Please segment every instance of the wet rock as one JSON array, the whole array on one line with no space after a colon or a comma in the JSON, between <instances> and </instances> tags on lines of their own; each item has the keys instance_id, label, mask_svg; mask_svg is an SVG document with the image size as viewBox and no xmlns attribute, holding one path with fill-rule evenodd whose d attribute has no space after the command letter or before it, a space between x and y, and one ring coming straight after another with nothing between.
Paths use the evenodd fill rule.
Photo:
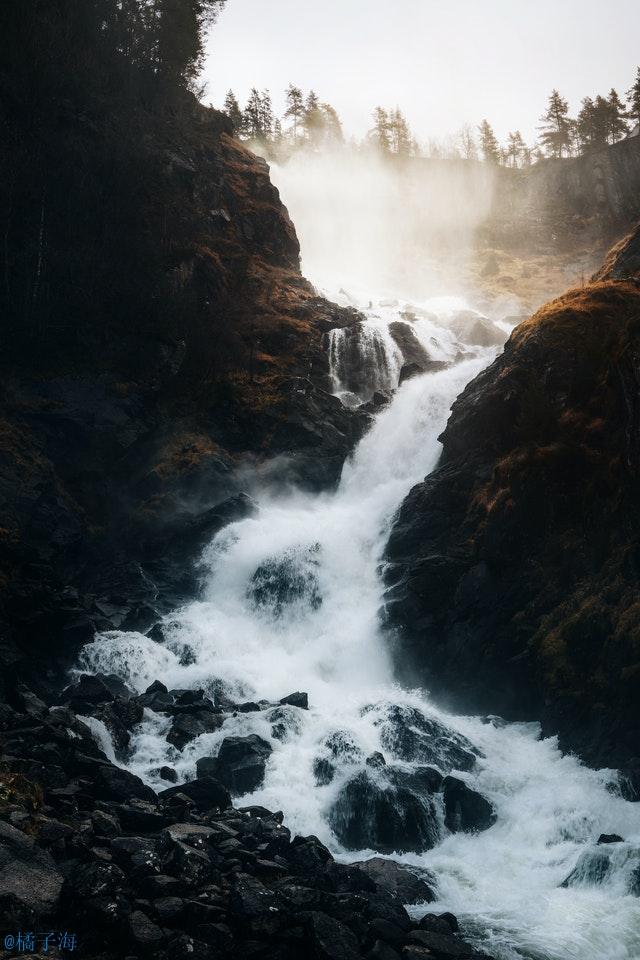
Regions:
<instances>
[{"instance_id":1,"label":"wet rock","mask_svg":"<svg viewBox=\"0 0 640 960\"><path fill-rule=\"evenodd\" d=\"M560 885L563 888L601 885L606 882L611 870L611 856L603 851L591 851L587 850L581 854L575 867Z\"/></svg>"},{"instance_id":2,"label":"wet rock","mask_svg":"<svg viewBox=\"0 0 640 960\"><path fill-rule=\"evenodd\" d=\"M288 706L278 706L267 713L267 720L272 723L271 733L274 738L281 741L285 741L291 737L297 735L301 732L302 726L299 710Z\"/></svg>"},{"instance_id":3,"label":"wet rock","mask_svg":"<svg viewBox=\"0 0 640 960\"><path fill-rule=\"evenodd\" d=\"M316 956L321 960L357 960L360 956L358 941L356 937L349 928L338 920L320 912L311 912L309 920L309 924L311 939Z\"/></svg>"},{"instance_id":4,"label":"wet rock","mask_svg":"<svg viewBox=\"0 0 640 960\"><path fill-rule=\"evenodd\" d=\"M400 960L400 954L386 942L382 940L376 940L367 955L368 960Z\"/></svg>"},{"instance_id":5,"label":"wet rock","mask_svg":"<svg viewBox=\"0 0 640 960\"><path fill-rule=\"evenodd\" d=\"M326 758L315 758L313 765L313 770L315 781L317 786L323 786L332 782L335 775L335 766Z\"/></svg>"},{"instance_id":6,"label":"wet rock","mask_svg":"<svg viewBox=\"0 0 640 960\"><path fill-rule=\"evenodd\" d=\"M139 910L132 913L129 919L129 929L132 940L136 946L145 949L156 947L163 940L163 933L160 927L153 923L146 914Z\"/></svg>"},{"instance_id":7,"label":"wet rock","mask_svg":"<svg viewBox=\"0 0 640 960\"><path fill-rule=\"evenodd\" d=\"M308 710L308 694L304 692L294 692L282 698L279 702L282 705L290 705L304 710Z\"/></svg>"},{"instance_id":8,"label":"wet rock","mask_svg":"<svg viewBox=\"0 0 640 960\"><path fill-rule=\"evenodd\" d=\"M450 776L443 780L443 789L445 809L445 826L453 832L471 832L485 830L492 826L496 820L496 815L492 806L484 797L472 790L462 781Z\"/></svg>"},{"instance_id":9,"label":"wet rock","mask_svg":"<svg viewBox=\"0 0 640 960\"><path fill-rule=\"evenodd\" d=\"M96 781L105 798L121 801L128 801L132 797L152 803L156 803L156 796L153 790L149 787L138 777L126 770L110 765L103 765L98 767L95 773Z\"/></svg>"},{"instance_id":10,"label":"wet rock","mask_svg":"<svg viewBox=\"0 0 640 960\"><path fill-rule=\"evenodd\" d=\"M99 703L111 701L118 697L126 699L132 696L132 692L120 678L112 674L83 674L78 680L63 691L63 698L73 704L85 702L92 703Z\"/></svg>"},{"instance_id":11,"label":"wet rock","mask_svg":"<svg viewBox=\"0 0 640 960\"><path fill-rule=\"evenodd\" d=\"M246 737L228 737L223 740L213 766L208 767L230 791L235 796L254 791L263 782L267 760L272 751L271 744L254 734Z\"/></svg>"},{"instance_id":12,"label":"wet rock","mask_svg":"<svg viewBox=\"0 0 640 960\"><path fill-rule=\"evenodd\" d=\"M257 569L253 575L248 593L255 606L269 611L276 618L280 617L285 609L296 602L316 611L323 603L316 572L318 562L316 555L320 546L316 544L300 552L292 550L282 556L272 558L263 562Z\"/></svg>"},{"instance_id":13,"label":"wet rock","mask_svg":"<svg viewBox=\"0 0 640 960\"><path fill-rule=\"evenodd\" d=\"M472 957L474 953L474 948L456 936L420 929L408 933L408 939L411 944L425 948L432 954L443 960L458 958Z\"/></svg>"},{"instance_id":14,"label":"wet rock","mask_svg":"<svg viewBox=\"0 0 640 960\"><path fill-rule=\"evenodd\" d=\"M404 903L433 902L436 898L434 890L435 882L434 878L425 871L415 872L393 860L389 860L379 857L373 857L368 860L352 863L351 867L356 867L371 879L379 889L399 899Z\"/></svg>"},{"instance_id":15,"label":"wet rock","mask_svg":"<svg viewBox=\"0 0 640 960\"><path fill-rule=\"evenodd\" d=\"M406 942L406 931L391 922L381 918L376 918L369 923L367 934L367 938L375 942L381 940L388 944L399 946Z\"/></svg>"},{"instance_id":16,"label":"wet rock","mask_svg":"<svg viewBox=\"0 0 640 960\"><path fill-rule=\"evenodd\" d=\"M163 790L158 795L160 799L167 800L179 794L183 794L194 802L200 810L207 810L214 808L225 809L231 805L231 800L229 792L221 782L211 777L200 777L192 781Z\"/></svg>"},{"instance_id":17,"label":"wet rock","mask_svg":"<svg viewBox=\"0 0 640 960\"><path fill-rule=\"evenodd\" d=\"M481 346L500 346L505 342L507 334L495 325L493 321L472 310L462 310L448 320L451 328L464 343Z\"/></svg>"},{"instance_id":18,"label":"wet rock","mask_svg":"<svg viewBox=\"0 0 640 960\"><path fill-rule=\"evenodd\" d=\"M429 776L422 778L417 773L405 774L401 771L384 768L373 771L369 768L355 776L343 786L329 814L329 823L340 842L349 850L373 848L385 853L402 852L421 852L432 848L441 839L436 801L427 792L432 783Z\"/></svg>"},{"instance_id":19,"label":"wet rock","mask_svg":"<svg viewBox=\"0 0 640 960\"><path fill-rule=\"evenodd\" d=\"M622 837L616 834L601 834L598 839L597 842L598 845L619 843L624 841Z\"/></svg>"},{"instance_id":20,"label":"wet rock","mask_svg":"<svg viewBox=\"0 0 640 960\"><path fill-rule=\"evenodd\" d=\"M446 773L454 769L465 771L471 770L476 763L477 751L467 739L413 707L394 704L382 704L365 707L365 713L376 712L375 725L381 728L381 741L383 746L392 756L404 761L434 764Z\"/></svg>"},{"instance_id":21,"label":"wet rock","mask_svg":"<svg viewBox=\"0 0 640 960\"><path fill-rule=\"evenodd\" d=\"M419 928L433 933L448 934L457 933L459 930L459 925L456 917L452 913L435 914L427 913L419 920Z\"/></svg>"},{"instance_id":22,"label":"wet rock","mask_svg":"<svg viewBox=\"0 0 640 960\"><path fill-rule=\"evenodd\" d=\"M167 741L180 750L188 743L205 733L213 732L221 727L225 718L211 710L198 710L198 711L180 714L174 718L171 729L167 736Z\"/></svg>"},{"instance_id":23,"label":"wet rock","mask_svg":"<svg viewBox=\"0 0 640 960\"><path fill-rule=\"evenodd\" d=\"M8 824L0 822L0 914L8 921L21 925L44 921L54 913L59 903L63 880L50 854L35 845L34 840Z\"/></svg>"},{"instance_id":24,"label":"wet rock","mask_svg":"<svg viewBox=\"0 0 640 960\"><path fill-rule=\"evenodd\" d=\"M178 778L177 772L173 767L167 766L163 766L158 768L154 768L151 772L151 774L171 783L176 783Z\"/></svg>"}]
</instances>

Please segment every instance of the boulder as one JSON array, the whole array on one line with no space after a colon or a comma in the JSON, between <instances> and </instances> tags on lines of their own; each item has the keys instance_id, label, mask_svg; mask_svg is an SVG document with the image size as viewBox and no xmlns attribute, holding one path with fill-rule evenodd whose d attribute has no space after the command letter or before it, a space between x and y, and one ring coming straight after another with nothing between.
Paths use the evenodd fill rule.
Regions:
<instances>
[{"instance_id":1,"label":"boulder","mask_svg":"<svg viewBox=\"0 0 640 960\"><path fill-rule=\"evenodd\" d=\"M361 956L357 938L347 925L324 913L312 911L309 918L309 930L315 956L320 960L360 960Z\"/></svg>"},{"instance_id":2,"label":"boulder","mask_svg":"<svg viewBox=\"0 0 640 960\"><path fill-rule=\"evenodd\" d=\"M472 832L486 830L496 822L496 814L491 804L482 796L468 787L464 782L456 778L449 776L443 780L443 790L445 810L445 825L451 832Z\"/></svg>"},{"instance_id":3,"label":"boulder","mask_svg":"<svg viewBox=\"0 0 640 960\"><path fill-rule=\"evenodd\" d=\"M213 732L221 727L225 718L220 714L208 709L203 709L192 712L180 713L174 717L171 729L167 736L167 741L181 751L188 743L205 733Z\"/></svg>"},{"instance_id":4,"label":"boulder","mask_svg":"<svg viewBox=\"0 0 640 960\"><path fill-rule=\"evenodd\" d=\"M352 867L357 868L367 875L376 885L378 889L400 899L404 903L412 904L422 902L431 903L437 898L434 891L435 879L425 871L415 871L394 861L379 857L374 857L370 859L352 863Z\"/></svg>"},{"instance_id":5,"label":"boulder","mask_svg":"<svg viewBox=\"0 0 640 960\"><path fill-rule=\"evenodd\" d=\"M279 702L282 705L289 705L298 707L304 710L308 710L308 694L304 692L294 692L282 698Z\"/></svg>"},{"instance_id":6,"label":"boulder","mask_svg":"<svg viewBox=\"0 0 640 960\"><path fill-rule=\"evenodd\" d=\"M433 764L446 773L455 770L467 771L474 768L479 751L466 738L414 707L397 704L371 704L363 712L376 714L374 722L379 729L382 746L395 758L403 761Z\"/></svg>"},{"instance_id":7,"label":"boulder","mask_svg":"<svg viewBox=\"0 0 640 960\"><path fill-rule=\"evenodd\" d=\"M34 840L8 824L0 822L0 915L8 922L17 924L22 927L44 921L55 913L60 899L63 880L50 854L36 845Z\"/></svg>"},{"instance_id":8,"label":"boulder","mask_svg":"<svg viewBox=\"0 0 640 960\"><path fill-rule=\"evenodd\" d=\"M441 839L436 802L428 793L429 777L422 780L415 774L405 774L401 771L367 768L349 780L341 789L329 814L329 823L337 838L349 850L373 848L385 853L422 852L431 848Z\"/></svg>"},{"instance_id":9,"label":"boulder","mask_svg":"<svg viewBox=\"0 0 640 960\"><path fill-rule=\"evenodd\" d=\"M198 774L205 770L211 775L216 776L229 790L234 797L251 792L261 785L264 779L266 763L272 751L271 744L254 734L244 737L228 737L223 740L216 758L201 758L198 762Z\"/></svg>"},{"instance_id":10,"label":"boulder","mask_svg":"<svg viewBox=\"0 0 640 960\"><path fill-rule=\"evenodd\" d=\"M156 803L156 795L152 789L145 784L140 778L126 770L112 765L100 765L95 772L95 779L104 797L118 801L127 801L132 797L152 803Z\"/></svg>"},{"instance_id":11,"label":"boulder","mask_svg":"<svg viewBox=\"0 0 640 960\"><path fill-rule=\"evenodd\" d=\"M161 791L158 795L161 800L168 800L176 795L183 794L194 802L199 809L206 810L214 808L225 809L231 805L230 793L220 781L210 777L200 777L192 781L171 787Z\"/></svg>"}]
</instances>

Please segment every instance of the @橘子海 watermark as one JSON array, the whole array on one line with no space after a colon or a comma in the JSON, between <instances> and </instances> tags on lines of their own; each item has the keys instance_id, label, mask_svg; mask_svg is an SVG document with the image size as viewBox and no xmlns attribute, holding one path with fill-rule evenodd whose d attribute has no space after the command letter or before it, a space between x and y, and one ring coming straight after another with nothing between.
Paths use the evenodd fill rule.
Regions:
<instances>
[{"instance_id":1,"label":"@\u6a58\u5b50\u6d77 watermark","mask_svg":"<svg viewBox=\"0 0 640 960\"><path fill-rule=\"evenodd\" d=\"M77 934L66 931L48 931L44 932L18 931L3 934L1 942L5 951L12 953L23 954L38 951L42 953L65 952L76 951L78 944Z\"/></svg>"}]
</instances>

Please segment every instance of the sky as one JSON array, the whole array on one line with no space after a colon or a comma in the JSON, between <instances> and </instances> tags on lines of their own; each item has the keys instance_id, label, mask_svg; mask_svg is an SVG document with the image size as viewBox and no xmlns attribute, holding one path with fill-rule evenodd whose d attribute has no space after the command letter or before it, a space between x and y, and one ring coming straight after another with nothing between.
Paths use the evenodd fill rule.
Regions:
<instances>
[{"instance_id":1,"label":"sky","mask_svg":"<svg viewBox=\"0 0 640 960\"><path fill-rule=\"evenodd\" d=\"M277 114L284 111L284 89L292 82L306 91L311 88L337 109L347 133L362 137L371 126L372 109L377 105L402 108L418 140L443 139L457 132L463 124L489 119L501 140L511 130L520 129L527 142L532 142L550 90L556 86L576 113L583 97L607 93L613 85L621 94L631 86L640 62L640 0L228 0L208 40L204 79L206 86L205 101L220 107L230 87L243 105L251 87L270 88Z\"/></svg>"}]
</instances>

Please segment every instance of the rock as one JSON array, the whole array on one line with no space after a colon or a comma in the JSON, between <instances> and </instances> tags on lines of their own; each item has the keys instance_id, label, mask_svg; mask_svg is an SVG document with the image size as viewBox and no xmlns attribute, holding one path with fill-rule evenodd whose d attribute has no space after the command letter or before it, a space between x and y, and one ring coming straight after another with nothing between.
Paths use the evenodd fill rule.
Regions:
<instances>
[{"instance_id":1,"label":"rock","mask_svg":"<svg viewBox=\"0 0 640 960\"><path fill-rule=\"evenodd\" d=\"M416 772L409 774L387 767L359 772L342 787L329 813L329 823L339 841L349 850L373 848L385 853L402 852L421 852L432 848L441 837L436 803L429 795L433 782L429 775L422 777ZM433 771L437 784L440 775Z\"/></svg>"},{"instance_id":2,"label":"rock","mask_svg":"<svg viewBox=\"0 0 640 960\"><path fill-rule=\"evenodd\" d=\"M597 842L598 845L606 844L610 844L624 842L623 838L616 834L601 834L598 839Z\"/></svg>"},{"instance_id":3,"label":"rock","mask_svg":"<svg viewBox=\"0 0 640 960\"><path fill-rule=\"evenodd\" d=\"M138 946L144 949L156 946L163 940L163 932L156 924L152 922L146 914L139 910L132 913L129 919L129 929L132 940Z\"/></svg>"},{"instance_id":4,"label":"rock","mask_svg":"<svg viewBox=\"0 0 640 960\"><path fill-rule=\"evenodd\" d=\"M320 960L359 960L360 956L358 941L353 932L343 923L323 913L313 911L310 915L309 923L311 940L316 957Z\"/></svg>"},{"instance_id":5,"label":"rock","mask_svg":"<svg viewBox=\"0 0 640 960\"><path fill-rule=\"evenodd\" d=\"M50 854L35 845L34 840L8 824L0 822L0 915L7 921L20 925L35 924L45 921L55 913L59 903L63 880Z\"/></svg>"},{"instance_id":6,"label":"rock","mask_svg":"<svg viewBox=\"0 0 640 960\"><path fill-rule=\"evenodd\" d=\"M443 787L445 810L445 825L451 832L471 832L485 830L492 826L496 820L496 815L492 806L484 797L469 788L464 782L448 775L443 782Z\"/></svg>"},{"instance_id":7,"label":"rock","mask_svg":"<svg viewBox=\"0 0 640 960\"><path fill-rule=\"evenodd\" d=\"M603 851L591 851L587 850L581 854L575 867L560 885L562 888L589 886L597 886L606 882L611 869L611 856Z\"/></svg>"},{"instance_id":8,"label":"rock","mask_svg":"<svg viewBox=\"0 0 640 960\"><path fill-rule=\"evenodd\" d=\"M152 803L156 803L156 796L153 790L144 784L141 779L128 771L111 765L103 765L98 767L95 773L96 782L106 798L121 801L128 801L132 797Z\"/></svg>"},{"instance_id":9,"label":"rock","mask_svg":"<svg viewBox=\"0 0 640 960\"><path fill-rule=\"evenodd\" d=\"M383 941L388 944L399 946L406 942L406 931L391 922L381 918L376 918L369 923L367 934L367 939L375 941Z\"/></svg>"},{"instance_id":10,"label":"rock","mask_svg":"<svg viewBox=\"0 0 640 960\"><path fill-rule=\"evenodd\" d=\"M179 794L183 794L192 800L202 810L208 810L214 808L225 809L231 805L231 800L229 792L221 782L210 777L202 777L186 783L165 789L158 794L160 799L167 800Z\"/></svg>"},{"instance_id":11,"label":"rock","mask_svg":"<svg viewBox=\"0 0 640 960\"><path fill-rule=\"evenodd\" d=\"M98 703L107 702L119 697L127 699L134 695L122 680L113 674L82 674L78 680L63 691L63 697L73 703L81 702Z\"/></svg>"},{"instance_id":12,"label":"rock","mask_svg":"<svg viewBox=\"0 0 640 960\"><path fill-rule=\"evenodd\" d=\"M399 899L404 903L433 902L436 898L434 890L434 878L422 871L423 876L396 862L379 857L374 857L368 860L351 863L351 867L356 867L372 879L379 889Z\"/></svg>"},{"instance_id":13,"label":"rock","mask_svg":"<svg viewBox=\"0 0 640 960\"><path fill-rule=\"evenodd\" d=\"M308 694L303 692L295 692L284 697L278 702L282 705L289 705L298 707L304 710L308 710Z\"/></svg>"},{"instance_id":14,"label":"rock","mask_svg":"<svg viewBox=\"0 0 640 960\"><path fill-rule=\"evenodd\" d=\"M182 713L174 717L172 727L167 736L167 741L180 750L188 743L204 733L213 732L222 726L224 719L221 715L210 710L199 710L193 713Z\"/></svg>"},{"instance_id":15,"label":"rock","mask_svg":"<svg viewBox=\"0 0 640 960\"><path fill-rule=\"evenodd\" d=\"M434 764L445 772L456 770L469 771L475 766L478 751L474 747L467 739L433 718L429 717L416 708L397 704L377 704L366 707L364 713L375 713L375 725L380 728L382 745L394 757L404 761Z\"/></svg>"},{"instance_id":16,"label":"rock","mask_svg":"<svg viewBox=\"0 0 640 960\"><path fill-rule=\"evenodd\" d=\"M459 925L456 917L450 913L435 914L427 913L419 920L419 929L435 933L448 934L459 932Z\"/></svg>"},{"instance_id":17,"label":"rock","mask_svg":"<svg viewBox=\"0 0 640 960\"><path fill-rule=\"evenodd\" d=\"M254 734L246 737L228 737L223 740L216 758L215 773L222 783L228 788L232 795L236 796L251 792L261 785L264 779L266 763L272 751L271 744Z\"/></svg>"},{"instance_id":18,"label":"rock","mask_svg":"<svg viewBox=\"0 0 640 960\"><path fill-rule=\"evenodd\" d=\"M367 956L368 960L400 960L400 954L387 943L382 940L376 940L373 946L366 956Z\"/></svg>"},{"instance_id":19,"label":"rock","mask_svg":"<svg viewBox=\"0 0 640 960\"><path fill-rule=\"evenodd\" d=\"M488 318L472 310L464 310L459 312L448 321L450 327L463 342L484 347L489 346L500 346L505 342L507 335Z\"/></svg>"},{"instance_id":20,"label":"rock","mask_svg":"<svg viewBox=\"0 0 640 960\"><path fill-rule=\"evenodd\" d=\"M301 552L293 551L288 555L274 557L263 562L256 570L251 579L251 585L248 592L255 606L270 612L274 618L279 618L285 609L297 603L315 610L323 604L316 572L317 562L315 556L317 544Z\"/></svg>"},{"instance_id":21,"label":"rock","mask_svg":"<svg viewBox=\"0 0 640 960\"><path fill-rule=\"evenodd\" d=\"M413 944L425 948L437 957L442 959L472 957L474 953L474 948L457 937L449 934L444 934L421 929L410 932L407 939Z\"/></svg>"},{"instance_id":22,"label":"rock","mask_svg":"<svg viewBox=\"0 0 640 960\"><path fill-rule=\"evenodd\" d=\"M158 768L155 768L151 771L152 775L156 775L160 778L171 783L176 783L178 778L176 770L169 766L163 766Z\"/></svg>"},{"instance_id":23,"label":"rock","mask_svg":"<svg viewBox=\"0 0 640 960\"><path fill-rule=\"evenodd\" d=\"M313 765L313 769L316 785L321 786L327 785L333 781L335 774L335 766L326 758L315 758Z\"/></svg>"}]
</instances>

